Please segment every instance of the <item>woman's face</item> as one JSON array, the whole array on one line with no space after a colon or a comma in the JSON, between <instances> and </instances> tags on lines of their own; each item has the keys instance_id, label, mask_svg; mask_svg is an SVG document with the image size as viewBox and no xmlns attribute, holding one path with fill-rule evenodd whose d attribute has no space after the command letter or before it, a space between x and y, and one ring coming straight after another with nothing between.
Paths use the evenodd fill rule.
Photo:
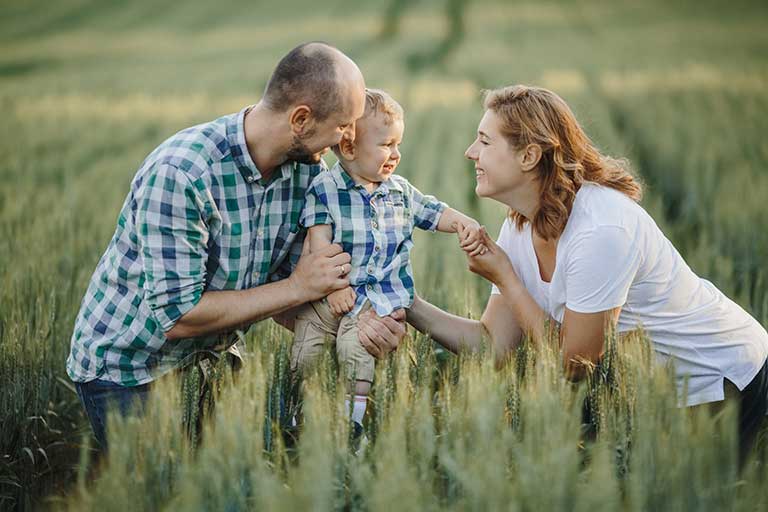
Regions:
<instances>
[{"instance_id":1,"label":"woman's face","mask_svg":"<svg viewBox=\"0 0 768 512\"><path fill-rule=\"evenodd\" d=\"M479 124L476 139L465 152L465 156L475 162L476 187L475 191L478 196L492 198L506 204L510 204L511 198L519 191L530 186L534 177L534 173L524 172L521 166L523 162L523 152L515 149L501 133L501 119L491 110L487 110Z\"/></svg>"}]
</instances>

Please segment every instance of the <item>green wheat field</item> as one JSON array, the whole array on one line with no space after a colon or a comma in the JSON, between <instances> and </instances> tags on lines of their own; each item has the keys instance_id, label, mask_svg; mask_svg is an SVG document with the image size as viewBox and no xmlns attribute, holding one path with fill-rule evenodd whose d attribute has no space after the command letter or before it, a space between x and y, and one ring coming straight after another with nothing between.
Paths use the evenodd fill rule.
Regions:
<instances>
[{"instance_id":1,"label":"green wheat field","mask_svg":"<svg viewBox=\"0 0 768 512\"><path fill-rule=\"evenodd\" d=\"M412 331L399 350L380 362L366 423L368 445L357 455L351 454L342 385L330 354L304 383L298 399L287 372L291 336L269 321L253 327L247 336L248 362L234 382L226 376L219 381L220 397L197 446L184 434L186 391L173 377L162 379L145 418L113 422L109 461L92 464L88 425L64 366L75 316L92 271L110 238L131 178L146 154L175 131L255 104L278 57L300 42L320 39L338 46L359 63L369 86L388 89L406 108L406 128L400 172L419 188L474 216L496 233L506 215L502 206L474 196L474 167L463 158L481 116L480 89L518 82L549 87L566 98L597 145L609 154L629 157L648 188L643 204L697 273L712 281L766 326L768 313L768 6L764 2L585 0L563 2L442 0L219 1L214 2L57 0L0 1L0 477L0 509L139 510L592 510L768 510L768 457L762 444L743 472L738 472L734 411L730 408L715 416L676 408L670 369L657 365L641 332L622 340L607 335L607 356L588 381L575 385L565 379L554 347L525 344L498 370L490 353L453 356ZM454 313L478 318L487 300L489 285L467 271L463 255L451 235L418 233L414 253L417 290L426 299ZM303 407L304 427L297 439L283 434L298 403ZM595 424L581 425L584 403L594 411Z\"/></svg>"}]
</instances>

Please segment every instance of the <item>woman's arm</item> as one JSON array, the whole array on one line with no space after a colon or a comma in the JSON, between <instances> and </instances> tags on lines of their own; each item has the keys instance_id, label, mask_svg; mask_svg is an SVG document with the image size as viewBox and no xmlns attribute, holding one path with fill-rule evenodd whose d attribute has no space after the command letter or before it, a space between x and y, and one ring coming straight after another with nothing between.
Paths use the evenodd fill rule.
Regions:
<instances>
[{"instance_id":1,"label":"woman's arm","mask_svg":"<svg viewBox=\"0 0 768 512\"><path fill-rule=\"evenodd\" d=\"M537 343L545 337L545 321L557 324L535 301L517 276L507 255L488 235L485 229L481 229L481 239L487 250L485 254L474 256L468 256L470 270L487 279L498 287L504 302L519 328ZM571 380L579 380L585 376L587 367L596 364L602 356L604 333L610 322L616 322L621 307L615 309L590 313L579 313L566 308L560 332L560 340L566 373Z\"/></svg>"},{"instance_id":2,"label":"woman's arm","mask_svg":"<svg viewBox=\"0 0 768 512\"><path fill-rule=\"evenodd\" d=\"M452 352L463 350L475 351L481 349L483 336L490 336L496 352L497 358L501 359L518 344L521 338L521 332L500 295L492 295L480 321L465 318L448 313L416 296L414 303L407 313L407 321L418 330L428 334L436 341Z\"/></svg>"},{"instance_id":3,"label":"woman's arm","mask_svg":"<svg viewBox=\"0 0 768 512\"><path fill-rule=\"evenodd\" d=\"M475 351L480 348L485 331L484 327L480 321L465 318L448 313L422 299L417 294L411 307L407 313L407 322L421 332L427 334L446 348L456 353L463 349Z\"/></svg>"},{"instance_id":4,"label":"woman's arm","mask_svg":"<svg viewBox=\"0 0 768 512\"><path fill-rule=\"evenodd\" d=\"M604 352L604 333L618 318L621 308L593 313L578 313L566 308L561 331L561 340L565 370L569 379L576 381L580 380L586 376L588 368L598 363Z\"/></svg>"},{"instance_id":5,"label":"woman's arm","mask_svg":"<svg viewBox=\"0 0 768 512\"><path fill-rule=\"evenodd\" d=\"M586 376L587 368L597 364L604 352L604 333L609 324L617 320L621 308L593 313L578 313L566 308L560 331L560 340L565 371L568 378L575 381L580 380ZM538 342L545 338L545 324L548 320L553 326L558 323L540 307L524 287L513 272L497 285L501 293L502 300L523 332L527 333L530 338Z\"/></svg>"}]
</instances>

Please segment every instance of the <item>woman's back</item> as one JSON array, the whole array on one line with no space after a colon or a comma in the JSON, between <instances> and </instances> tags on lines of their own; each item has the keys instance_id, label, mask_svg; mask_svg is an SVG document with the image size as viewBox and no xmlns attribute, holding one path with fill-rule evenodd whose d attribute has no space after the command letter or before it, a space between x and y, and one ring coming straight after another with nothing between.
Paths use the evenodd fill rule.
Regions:
<instances>
[{"instance_id":1,"label":"woman's back","mask_svg":"<svg viewBox=\"0 0 768 512\"><path fill-rule=\"evenodd\" d=\"M617 329L622 332L642 327L651 339L656 352L662 360L674 357L681 390L685 375L690 375L686 404L690 405L723 399L723 376L742 389L756 375L768 355L768 334L762 326L709 282L696 275L642 207L620 192L591 183L585 183L577 193L570 216L557 247L556 267L550 284L538 282L532 274L537 267L534 253L525 247L530 239L530 226L519 232L506 222L499 243L507 252L522 280L537 289L532 294L542 308L562 323L565 308L582 313L598 312L622 306Z\"/></svg>"}]
</instances>

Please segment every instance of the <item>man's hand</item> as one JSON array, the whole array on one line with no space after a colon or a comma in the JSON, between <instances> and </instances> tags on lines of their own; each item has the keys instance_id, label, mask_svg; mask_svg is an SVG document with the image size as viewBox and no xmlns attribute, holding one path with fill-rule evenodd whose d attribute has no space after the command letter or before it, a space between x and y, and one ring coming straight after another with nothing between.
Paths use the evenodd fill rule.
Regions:
<instances>
[{"instance_id":1,"label":"man's hand","mask_svg":"<svg viewBox=\"0 0 768 512\"><path fill-rule=\"evenodd\" d=\"M358 321L358 337L361 344L370 354L377 358L381 358L391 351L396 349L404 336L406 331L405 326L405 311L402 309L395 310L390 316L380 317L371 309L360 314Z\"/></svg>"},{"instance_id":2,"label":"man's hand","mask_svg":"<svg viewBox=\"0 0 768 512\"><path fill-rule=\"evenodd\" d=\"M354 307L356 299L356 295L353 289L349 285L346 288L339 290L333 292L327 296L328 303L332 312L337 316L341 316L351 311Z\"/></svg>"},{"instance_id":3,"label":"man's hand","mask_svg":"<svg viewBox=\"0 0 768 512\"><path fill-rule=\"evenodd\" d=\"M351 269L351 258L349 254L342 252L341 246L337 244L332 244L313 253L309 253L309 242L305 240L302 253L296 268L288 278L292 287L297 293L302 302L310 302L326 296L335 291L350 286L347 276Z\"/></svg>"}]
</instances>

